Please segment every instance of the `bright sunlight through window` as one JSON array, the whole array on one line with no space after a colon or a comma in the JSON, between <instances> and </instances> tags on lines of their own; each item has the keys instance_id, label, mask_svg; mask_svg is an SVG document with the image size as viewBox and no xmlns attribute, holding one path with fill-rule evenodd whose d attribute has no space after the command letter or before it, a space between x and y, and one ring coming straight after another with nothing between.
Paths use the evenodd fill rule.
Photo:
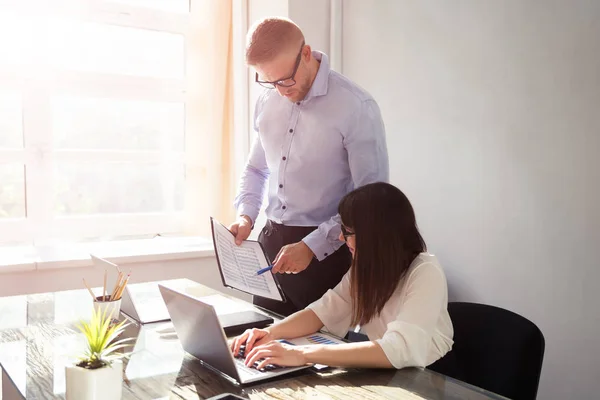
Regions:
<instances>
[{"instance_id":1,"label":"bright sunlight through window","mask_svg":"<svg viewBox=\"0 0 600 400\"><path fill-rule=\"evenodd\" d=\"M182 227L186 181L185 176L186 90L190 7L189 0L8 0L0 3L0 244L41 242L59 239L84 239L150 235L181 232Z\"/></svg>"}]
</instances>

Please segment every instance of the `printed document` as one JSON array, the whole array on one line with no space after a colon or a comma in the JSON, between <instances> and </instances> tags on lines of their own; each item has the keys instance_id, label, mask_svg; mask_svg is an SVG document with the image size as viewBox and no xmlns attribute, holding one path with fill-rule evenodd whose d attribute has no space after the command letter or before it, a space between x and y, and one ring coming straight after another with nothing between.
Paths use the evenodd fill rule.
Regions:
<instances>
[{"instance_id":1,"label":"printed document","mask_svg":"<svg viewBox=\"0 0 600 400\"><path fill-rule=\"evenodd\" d=\"M240 290L247 293L279 301L283 301L283 297L271 271L257 275L257 271L270 265L259 242L248 240L244 241L240 246L236 245L234 235L225 227L214 219L211 218L213 237L216 254L224 285Z\"/></svg>"}]
</instances>

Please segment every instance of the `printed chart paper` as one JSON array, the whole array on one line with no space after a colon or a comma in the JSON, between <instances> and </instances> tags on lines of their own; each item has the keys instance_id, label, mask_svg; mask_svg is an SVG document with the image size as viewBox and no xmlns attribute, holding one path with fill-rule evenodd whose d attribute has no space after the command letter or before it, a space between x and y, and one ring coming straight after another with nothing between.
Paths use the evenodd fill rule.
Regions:
<instances>
[{"instance_id":1,"label":"printed chart paper","mask_svg":"<svg viewBox=\"0 0 600 400\"><path fill-rule=\"evenodd\" d=\"M269 265L267 259L261 246L258 242L249 240L245 241L239 246L235 243L235 238L231 232L221 224L215 220L211 219L215 249L224 284L247 293L283 302L283 298L272 273L269 271L257 276L257 271Z\"/></svg>"}]
</instances>

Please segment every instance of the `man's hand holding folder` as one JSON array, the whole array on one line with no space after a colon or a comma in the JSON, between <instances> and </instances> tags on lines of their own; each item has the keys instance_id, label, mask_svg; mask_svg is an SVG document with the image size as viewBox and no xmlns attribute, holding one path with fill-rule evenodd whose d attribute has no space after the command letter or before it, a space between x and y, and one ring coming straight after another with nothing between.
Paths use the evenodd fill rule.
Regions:
<instances>
[{"instance_id":1,"label":"man's hand holding folder","mask_svg":"<svg viewBox=\"0 0 600 400\"><path fill-rule=\"evenodd\" d=\"M241 245L249 236L251 232L253 224L251 218L245 215L241 215L235 223L231 224L228 229L234 236L236 245Z\"/></svg>"},{"instance_id":2,"label":"man's hand holding folder","mask_svg":"<svg viewBox=\"0 0 600 400\"><path fill-rule=\"evenodd\" d=\"M244 240L238 246L236 236L223 225L211 218L212 229L214 246L220 273L225 286L234 288L247 293L283 302L285 298L278 283L272 274L264 274L273 268L272 264L265 253L260 243L254 240Z\"/></svg>"}]
</instances>

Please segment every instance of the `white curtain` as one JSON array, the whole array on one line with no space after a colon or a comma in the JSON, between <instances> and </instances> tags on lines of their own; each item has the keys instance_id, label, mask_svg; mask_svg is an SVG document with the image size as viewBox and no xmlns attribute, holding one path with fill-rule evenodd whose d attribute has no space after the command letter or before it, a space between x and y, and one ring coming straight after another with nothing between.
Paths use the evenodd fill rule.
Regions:
<instances>
[{"instance_id":1,"label":"white curtain","mask_svg":"<svg viewBox=\"0 0 600 400\"><path fill-rule=\"evenodd\" d=\"M191 9L193 25L191 39L187 44L196 51L188 51L187 68L198 73L188 74L187 90L188 102L186 129L186 179L188 183L186 193L186 232L190 234L210 235L209 216L214 216L224 223L231 222L236 215L232 204L235 186L232 180L232 170L234 166L232 158L233 118L232 73L233 69L232 34L232 0L192 0Z\"/></svg>"}]
</instances>

